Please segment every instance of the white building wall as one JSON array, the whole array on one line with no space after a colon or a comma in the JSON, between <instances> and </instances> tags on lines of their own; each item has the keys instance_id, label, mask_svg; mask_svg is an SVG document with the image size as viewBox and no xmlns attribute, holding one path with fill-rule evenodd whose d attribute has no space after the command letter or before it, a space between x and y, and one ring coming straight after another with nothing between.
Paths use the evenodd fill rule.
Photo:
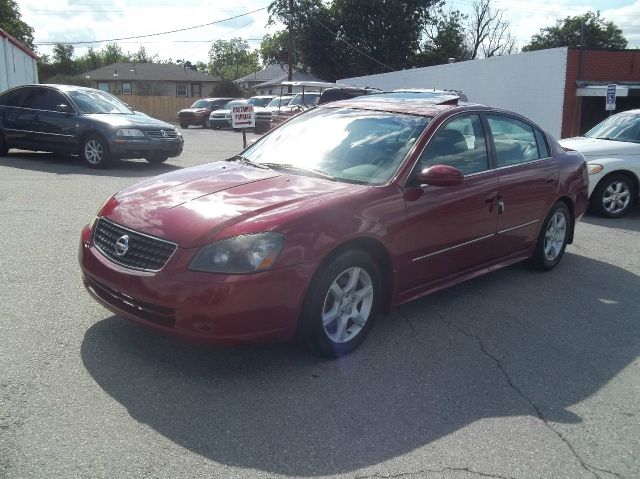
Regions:
<instances>
[{"instance_id":1,"label":"white building wall","mask_svg":"<svg viewBox=\"0 0 640 479\"><path fill-rule=\"evenodd\" d=\"M12 43L5 37L0 35L0 92L12 87L25 84L38 83L37 66L37 61Z\"/></svg>"},{"instance_id":2,"label":"white building wall","mask_svg":"<svg viewBox=\"0 0 640 479\"><path fill-rule=\"evenodd\" d=\"M428 88L460 90L466 94L470 102L480 103L512 110L524 115L537 123L559 139L561 132L562 118L568 51L567 47L551 49L463 62L406 70L375 75L342 79L337 82L352 85L375 87L385 90L405 88Z\"/></svg>"}]
</instances>

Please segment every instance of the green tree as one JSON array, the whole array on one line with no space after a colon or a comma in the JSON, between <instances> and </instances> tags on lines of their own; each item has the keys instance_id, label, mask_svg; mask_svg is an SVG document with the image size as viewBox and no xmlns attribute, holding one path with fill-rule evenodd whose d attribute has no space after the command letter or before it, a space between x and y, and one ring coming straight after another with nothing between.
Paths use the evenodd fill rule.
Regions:
<instances>
[{"instance_id":1,"label":"green tree","mask_svg":"<svg viewBox=\"0 0 640 479\"><path fill-rule=\"evenodd\" d=\"M130 56L130 61L138 63L158 63L160 62L159 58L157 54L151 55L148 54L144 46L140 46L137 52Z\"/></svg>"},{"instance_id":2,"label":"green tree","mask_svg":"<svg viewBox=\"0 0 640 479\"><path fill-rule=\"evenodd\" d=\"M436 17L426 25L424 33L425 41L420 57L422 65L434 65L446 63L452 58L456 61L466 60L470 58L471 53L467 44L467 36L465 30L465 23L468 17L457 10L445 11L440 9Z\"/></svg>"},{"instance_id":3,"label":"green tree","mask_svg":"<svg viewBox=\"0 0 640 479\"><path fill-rule=\"evenodd\" d=\"M31 49L35 51L34 41L33 28L22 20L18 5L14 0L0 0L0 27L6 31L16 39L24 44Z\"/></svg>"},{"instance_id":4,"label":"green tree","mask_svg":"<svg viewBox=\"0 0 640 479\"><path fill-rule=\"evenodd\" d=\"M72 44L56 43L53 48L53 61L56 66L56 74L71 75L75 74L76 66L73 58L74 48Z\"/></svg>"},{"instance_id":5,"label":"green tree","mask_svg":"<svg viewBox=\"0 0 640 479\"><path fill-rule=\"evenodd\" d=\"M125 62L129 62L130 60L129 56L124 54L121 47L116 43L109 43L100 51L100 55L102 59L103 65L108 65L114 63Z\"/></svg>"},{"instance_id":6,"label":"green tree","mask_svg":"<svg viewBox=\"0 0 640 479\"><path fill-rule=\"evenodd\" d=\"M248 42L239 38L235 38L231 40L218 40L213 43L209 51L209 70L212 75L224 79L236 79L246 75L259 69L258 55L257 51L250 51Z\"/></svg>"},{"instance_id":7,"label":"green tree","mask_svg":"<svg viewBox=\"0 0 640 479\"><path fill-rule=\"evenodd\" d=\"M266 34L263 38L259 48L260 54L263 64L267 65L284 64L288 64L288 32L285 30L281 30L272 35ZM299 54L294 54L294 59L299 58Z\"/></svg>"},{"instance_id":8,"label":"green tree","mask_svg":"<svg viewBox=\"0 0 640 479\"><path fill-rule=\"evenodd\" d=\"M612 22L601 17L599 12L588 12L583 15L557 20L554 26L542 28L539 33L533 36L529 44L523 47L523 51L531 51L559 47L581 47L581 32L584 24L584 47L589 48L618 49L626 49L628 44L622 33L621 29Z\"/></svg>"},{"instance_id":9,"label":"green tree","mask_svg":"<svg viewBox=\"0 0 640 479\"><path fill-rule=\"evenodd\" d=\"M225 79L216 84L211 91L209 95L213 97L242 97L243 93L242 89L232 80L228 79Z\"/></svg>"}]
</instances>

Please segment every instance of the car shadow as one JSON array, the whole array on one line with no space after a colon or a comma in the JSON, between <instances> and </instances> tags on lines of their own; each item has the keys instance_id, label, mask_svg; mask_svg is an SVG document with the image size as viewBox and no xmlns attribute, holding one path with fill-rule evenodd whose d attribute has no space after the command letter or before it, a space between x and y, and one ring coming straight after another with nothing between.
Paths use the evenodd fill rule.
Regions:
<instances>
[{"instance_id":1,"label":"car shadow","mask_svg":"<svg viewBox=\"0 0 640 479\"><path fill-rule=\"evenodd\" d=\"M606 218L598 216L590 212L584 215L581 221L588 224L604 227L640 232L640 205L637 205L626 214L626 215L621 218Z\"/></svg>"},{"instance_id":2,"label":"car shadow","mask_svg":"<svg viewBox=\"0 0 640 479\"><path fill-rule=\"evenodd\" d=\"M77 156L37 152L17 151L13 150L8 155L0 157L0 166L63 175L84 175L118 177L148 177L184 168L169 163L151 164L144 160L116 160L106 169L92 169L85 165L81 159Z\"/></svg>"},{"instance_id":3,"label":"car shadow","mask_svg":"<svg viewBox=\"0 0 640 479\"><path fill-rule=\"evenodd\" d=\"M640 277L623 269L575 254L567 254L555 271L545 274L530 271L517 265L443 291L395 309L391 314L382 317L365 343L352 355L333 361L319 359L291 345L229 349L213 349L158 335L114 315L98 322L86 332L81 349L83 365L104 391L126 408L131 416L188 450L225 465L299 477L343 473L379 463L415 450L484 418L529 415L551 422L578 423L583 420L567 409L595 393L636 358L640 350L636 299L640 293Z\"/></svg>"}]
</instances>

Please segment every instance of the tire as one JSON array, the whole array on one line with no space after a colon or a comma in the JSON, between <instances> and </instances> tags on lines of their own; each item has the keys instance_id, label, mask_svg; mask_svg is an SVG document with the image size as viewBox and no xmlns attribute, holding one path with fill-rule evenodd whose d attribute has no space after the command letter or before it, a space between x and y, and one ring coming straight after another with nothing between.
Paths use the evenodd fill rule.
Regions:
<instances>
[{"instance_id":1,"label":"tire","mask_svg":"<svg viewBox=\"0 0 640 479\"><path fill-rule=\"evenodd\" d=\"M159 164L163 163L167 161L168 157L163 155L158 155L160 156L154 156L145 158L146 161L151 164Z\"/></svg>"},{"instance_id":2,"label":"tire","mask_svg":"<svg viewBox=\"0 0 640 479\"><path fill-rule=\"evenodd\" d=\"M626 214L635 203L637 196L637 189L635 184L629 176L621 173L612 173L601 180L596 187L590 199L591 204L596 213L601 216L608 218L619 218Z\"/></svg>"},{"instance_id":3,"label":"tire","mask_svg":"<svg viewBox=\"0 0 640 479\"><path fill-rule=\"evenodd\" d=\"M8 148L5 140L3 135L0 132L0 156L6 156L8 153Z\"/></svg>"},{"instance_id":4,"label":"tire","mask_svg":"<svg viewBox=\"0 0 640 479\"><path fill-rule=\"evenodd\" d=\"M180 127L183 129L188 129L189 125L188 123L180 123Z\"/></svg>"},{"instance_id":5,"label":"tire","mask_svg":"<svg viewBox=\"0 0 640 479\"><path fill-rule=\"evenodd\" d=\"M378 311L382 294L380 274L378 266L367 253L357 250L349 250L339 254L317 272L309 289L300 320L300 336L304 343L315 353L323 357L335 358L351 353L362 343L372 327Z\"/></svg>"},{"instance_id":6,"label":"tire","mask_svg":"<svg viewBox=\"0 0 640 479\"><path fill-rule=\"evenodd\" d=\"M571 215L567 206L564 202L557 202L551 209L546 218L540 231L533 256L527 262L530 267L542 271L551 270L559 263L564 254L572 225L572 220Z\"/></svg>"},{"instance_id":7,"label":"tire","mask_svg":"<svg viewBox=\"0 0 640 479\"><path fill-rule=\"evenodd\" d=\"M97 135L90 135L83 139L80 149L80 156L87 164L90 168L103 168L109 165L111 161L111 156L107 145L103 138Z\"/></svg>"}]
</instances>

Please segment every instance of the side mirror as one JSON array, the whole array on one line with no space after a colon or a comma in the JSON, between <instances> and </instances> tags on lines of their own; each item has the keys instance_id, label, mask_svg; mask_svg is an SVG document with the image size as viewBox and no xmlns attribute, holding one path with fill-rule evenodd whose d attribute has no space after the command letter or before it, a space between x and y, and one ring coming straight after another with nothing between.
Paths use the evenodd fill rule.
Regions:
<instances>
[{"instance_id":1,"label":"side mirror","mask_svg":"<svg viewBox=\"0 0 640 479\"><path fill-rule=\"evenodd\" d=\"M462 183L464 179L464 176L461 171L453 167L446 165L435 165L421 171L421 172L417 174L417 179L420 184L424 184L441 187L447 187L456 186Z\"/></svg>"}]
</instances>

